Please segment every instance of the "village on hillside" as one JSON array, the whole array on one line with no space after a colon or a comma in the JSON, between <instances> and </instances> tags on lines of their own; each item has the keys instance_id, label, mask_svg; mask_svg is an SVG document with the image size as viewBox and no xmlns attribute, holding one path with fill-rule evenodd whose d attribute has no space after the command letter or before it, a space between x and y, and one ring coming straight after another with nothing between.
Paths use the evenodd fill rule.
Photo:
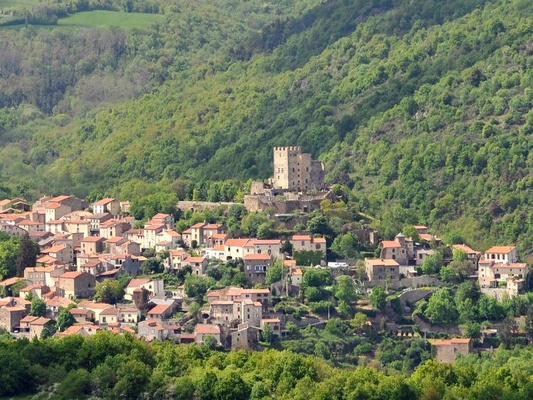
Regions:
<instances>
[{"instance_id":1,"label":"village on hillside","mask_svg":"<svg viewBox=\"0 0 533 400\"><path fill-rule=\"evenodd\" d=\"M529 289L529 267L520 261L514 245L493 246L482 253L464 244L445 244L425 226L416 225L388 240L380 240L377 231L367 227L353 233L364 257L328 259L331 244L326 237L309 230L293 229L290 235L266 238L232 237L223 223L197 222L180 231L176 230L175 215L159 212L146 221L136 221L130 213L130 202L104 198L91 202L68 195L41 198L31 205L21 198L0 200L0 231L11 237L32 239L36 247L35 262L0 282L0 329L18 338L78 335L92 335L102 330L131 334L148 341L172 340L176 343L193 343L239 349L258 349L273 341L288 338L307 326L324 327L333 315L347 319L360 317L353 327L359 333L385 332L394 336L431 335L436 358L451 363L458 354L470 354L476 345L487 350L491 345L490 338L503 328L485 327L471 337L465 337L465 330L440 324L422 313L413 313L412 324L401 323L422 302L426 302L441 287L459 282L474 282L480 293L498 302L524 295ZM274 174L270 182L255 182L244 203L247 213L270 212L277 221L292 214L304 215L319 210L325 201L334 204L337 200L330 187L324 183L324 166L297 147L275 147L274 151ZM177 204L184 212L202 208L201 202ZM514 335L520 335L518 323L509 328ZM326 295L332 286L336 288L332 297Z\"/></svg>"}]
</instances>

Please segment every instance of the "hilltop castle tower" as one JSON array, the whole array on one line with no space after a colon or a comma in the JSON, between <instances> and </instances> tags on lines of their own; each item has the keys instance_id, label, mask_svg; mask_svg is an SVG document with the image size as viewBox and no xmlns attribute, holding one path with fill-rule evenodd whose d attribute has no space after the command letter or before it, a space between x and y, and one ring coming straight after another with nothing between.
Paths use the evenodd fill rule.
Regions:
<instances>
[{"instance_id":1,"label":"hilltop castle tower","mask_svg":"<svg viewBox=\"0 0 533 400\"><path fill-rule=\"evenodd\" d=\"M324 189L324 180L325 172L323 163L312 159L311 154L307 153L302 153L301 146L293 146L289 147L274 147L273 155L274 167L274 172L272 180L272 187L275 189L282 189L291 192L295 192Z\"/></svg>"}]
</instances>

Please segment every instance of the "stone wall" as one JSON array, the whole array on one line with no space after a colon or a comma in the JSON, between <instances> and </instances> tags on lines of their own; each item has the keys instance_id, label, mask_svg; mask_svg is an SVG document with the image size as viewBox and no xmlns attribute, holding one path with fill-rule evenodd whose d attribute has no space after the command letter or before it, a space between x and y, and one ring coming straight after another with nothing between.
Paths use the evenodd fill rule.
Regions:
<instances>
[{"instance_id":1,"label":"stone wall","mask_svg":"<svg viewBox=\"0 0 533 400\"><path fill-rule=\"evenodd\" d=\"M403 308L411 304L411 305L429 296L433 291L433 290L410 289L403 292L399 297L401 304Z\"/></svg>"},{"instance_id":2,"label":"stone wall","mask_svg":"<svg viewBox=\"0 0 533 400\"><path fill-rule=\"evenodd\" d=\"M242 203L228 202L216 202L194 201L179 201L176 208L182 211L186 211L188 210L195 211L213 210L219 207L223 206L229 209L233 205L241 204Z\"/></svg>"},{"instance_id":3,"label":"stone wall","mask_svg":"<svg viewBox=\"0 0 533 400\"><path fill-rule=\"evenodd\" d=\"M422 276L418 277L397 279L394 279L389 281L383 280L377 280L367 281L363 282L365 288L372 288L378 286L385 287L387 286L392 289L415 288L423 287L428 286L440 286L445 285L441 281L434 277L430 276Z\"/></svg>"}]
</instances>

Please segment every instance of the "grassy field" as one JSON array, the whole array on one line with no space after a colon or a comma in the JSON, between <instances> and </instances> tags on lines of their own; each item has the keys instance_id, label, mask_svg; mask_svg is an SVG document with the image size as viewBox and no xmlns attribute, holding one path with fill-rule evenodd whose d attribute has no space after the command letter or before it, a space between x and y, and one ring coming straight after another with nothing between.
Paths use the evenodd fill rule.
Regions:
<instances>
[{"instance_id":1,"label":"grassy field","mask_svg":"<svg viewBox=\"0 0 533 400\"><path fill-rule=\"evenodd\" d=\"M5 8L17 6L34 6L39 4L41 3L37 0L0 0L0 9Z\"/></svg>"},{"instance_id":2,"label":"grassy field","mask_svg":"<svg viewBox=\"0 0 533 400\"><path fill-rule=\"evenodd\" d=\"M164 17L158 14L132 13L97 10L77 13L67 18L59 19L57 25L35 25L35 27L40 28L53 29L59 27L70 29L78 29L100 27L140 28L147 28L152 24L162 20ZM16 30L21 29L24 25L9 26L1 27L1 29L12 29ZM8 2L11 0L0 0L0 4L3 2ZM22 5L22 3L18 2L16 3Z\"/></svg>"},{"instance_id":3,"label":"grassy field","mask_svg":"<svg viewBox=\"0 0 533 400\"><path fill-rule=\"evenodd\" d=\"M110 26L126 28L145 28L150 26L151 24L162 20L163 16L156 14L130 13L122 12L104 11L99 10L95 11L83 12L75 14L70 17L61 19L58 22L58 26L62 27L77 28L87 28L105 26Z\"/></svg>"}]
</instances>

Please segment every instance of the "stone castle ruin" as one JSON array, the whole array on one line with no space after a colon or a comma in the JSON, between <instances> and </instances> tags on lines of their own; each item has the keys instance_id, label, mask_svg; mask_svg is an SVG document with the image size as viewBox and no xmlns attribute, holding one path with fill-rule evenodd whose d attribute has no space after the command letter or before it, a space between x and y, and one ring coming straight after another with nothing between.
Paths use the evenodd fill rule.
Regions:
<instances>
[{"instance_id":1,"label":"stone castle ruin","mask_svg":"<svg viewBox=\"0 0 533 400\"><path fill-rule=\"evenodd\" d=\"M261 211L271 207L279 214L290 214L298 210L306 213L318 209L322 200L333 196L324 183L325 173L324 164L319 161L313 160L310 153L302 153L301 147L297 146L289 147L274 147L273 152L274 176L270 178L268 183L260 182L253 182L251 188L250 195L245 196L244 203L249 212Z\"/></svg>"}]
</instances>

